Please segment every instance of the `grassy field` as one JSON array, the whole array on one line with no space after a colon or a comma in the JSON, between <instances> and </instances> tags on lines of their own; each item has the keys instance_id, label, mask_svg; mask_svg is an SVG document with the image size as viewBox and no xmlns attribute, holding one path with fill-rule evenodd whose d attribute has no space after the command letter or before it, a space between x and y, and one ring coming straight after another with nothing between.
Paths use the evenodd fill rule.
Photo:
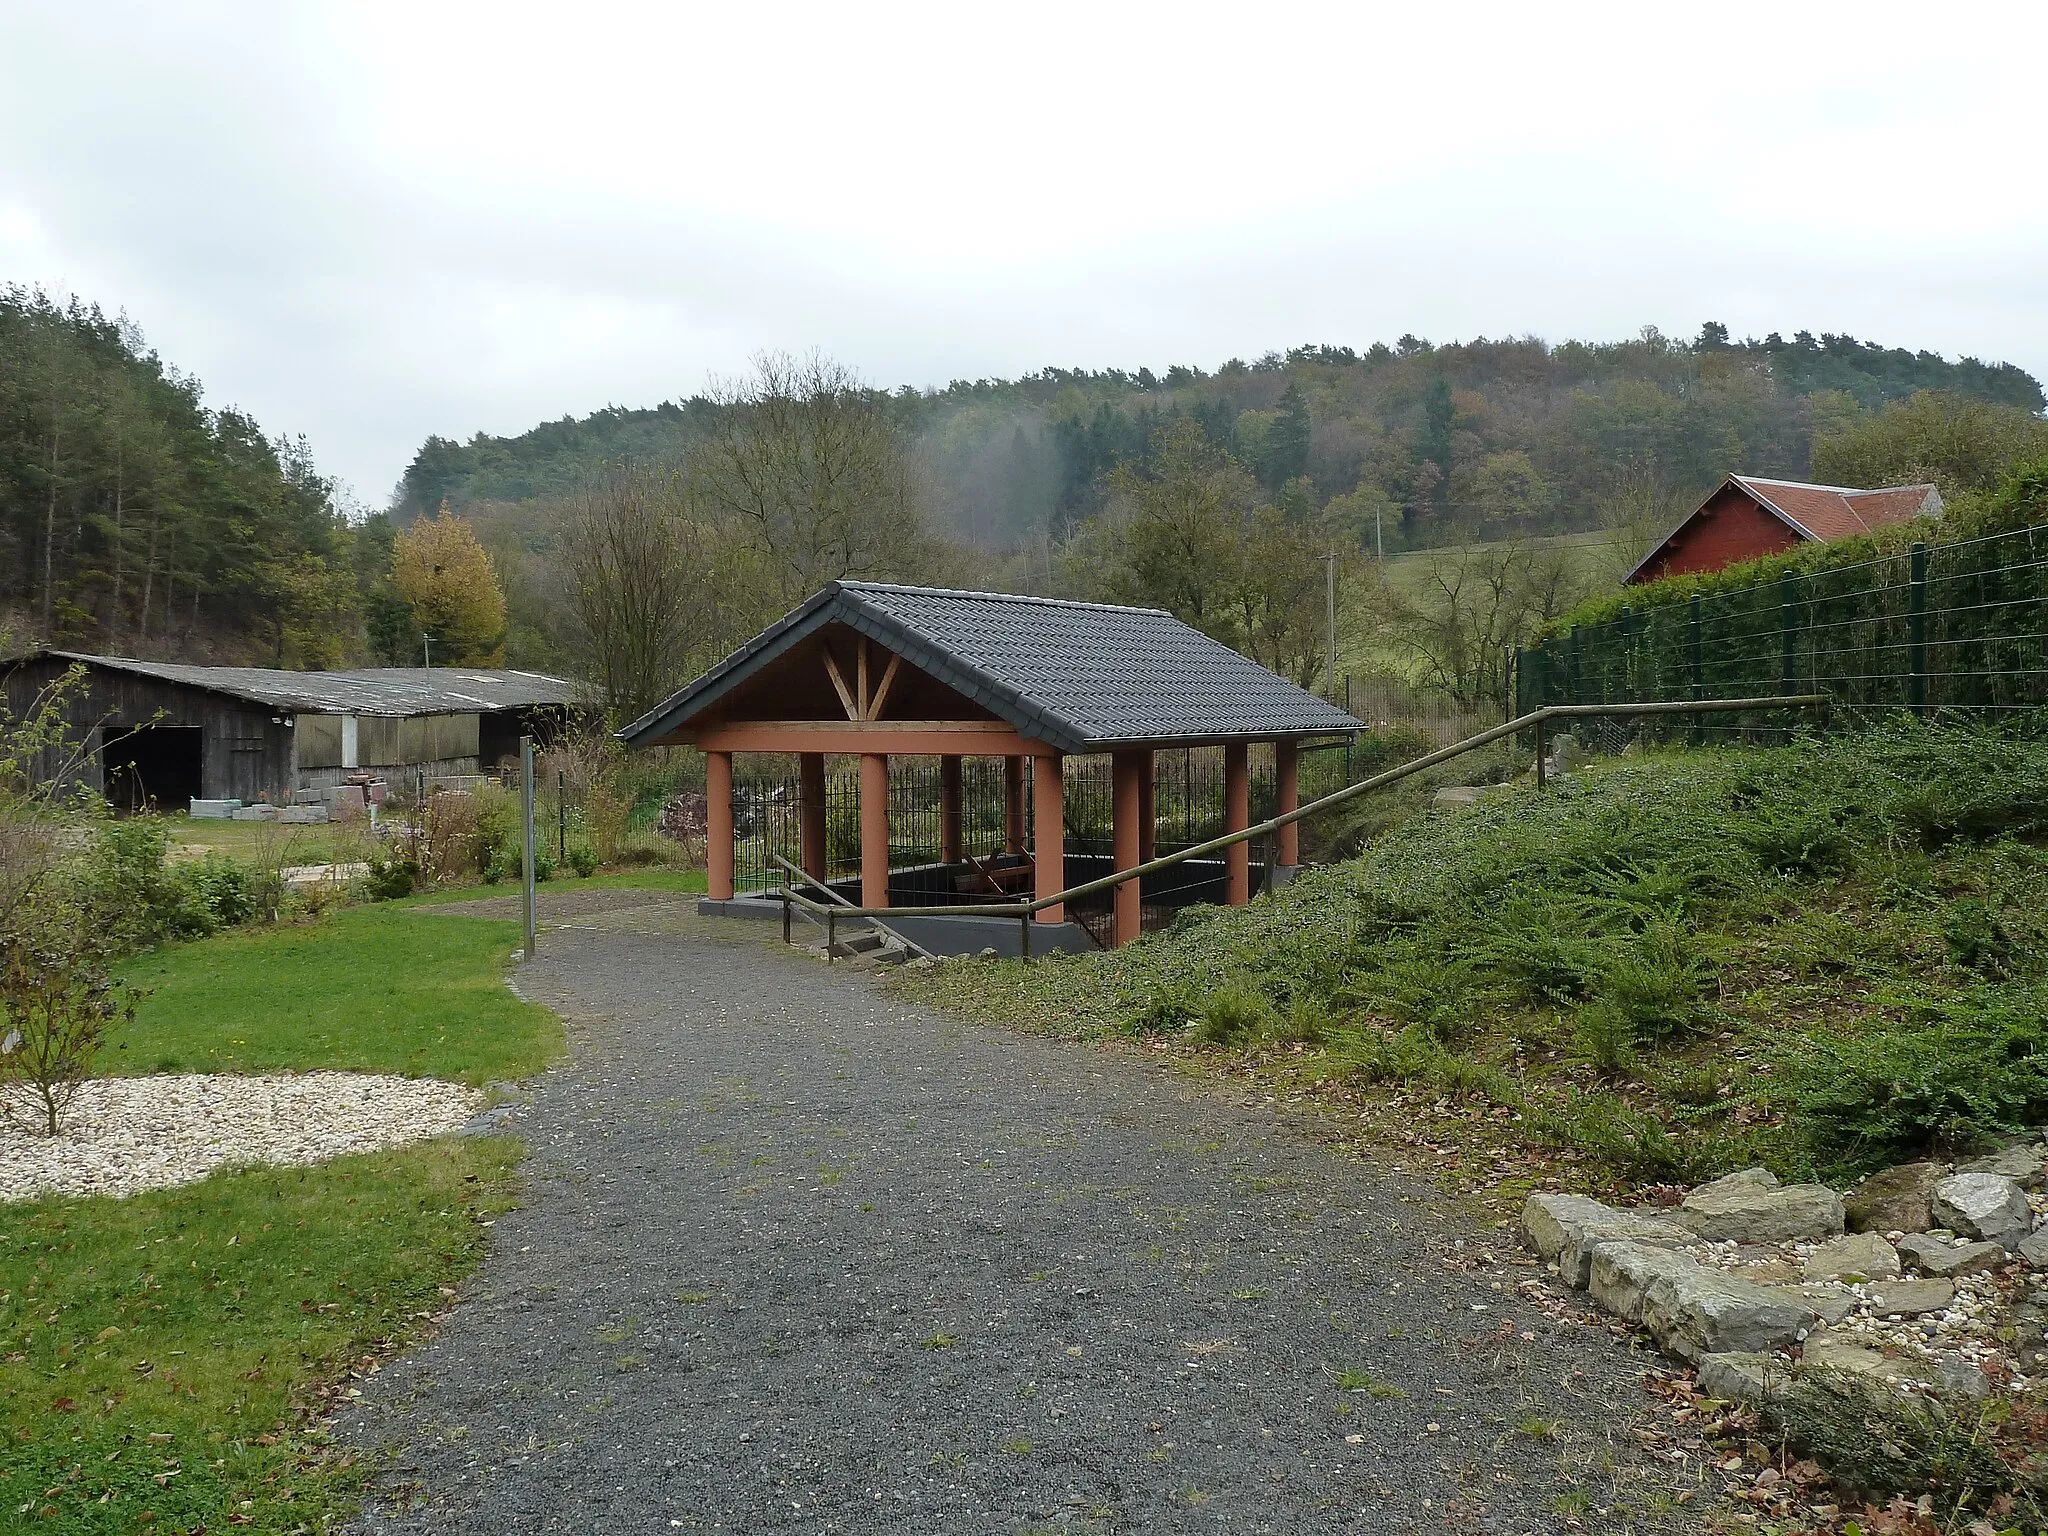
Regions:
<instances>
[{"instance_id":1,"label":"grassy field","mask_svg":"<svg viewBox=\"0 0 2048 1536\"><path fill-rule=\"evenodd\" d=\"M455 1138L303 1168L226 1171L189 1186L118 1199L53 1199L0 1206L0 1528L69 1533L328 1530L353 1506L371 1469L325 1442L316 1415L346 1397L348 1381L428 1326L481 1256L490 1218L515 1198L516 1141ZM518 940L514 924L425 914L394 904L344 910L316 924L240 932L147 954L128 964L129 979L153 989L123 1044L102 1059L113 1071L353 1068L445 1076L477 1084L539 1070L560 1047L559 1023L503 986L506 958Z\"/></svg>"},{"instance_id":2,"label":"grassy field","mask_svg":"<svg viewBox=\"0 0 2048 1536\"><path fill-rule=\"evenodd\" d=\"M503 983L503 969L520 940L516 924L464 918L427 920L402 903L347 907L316 924L247 930L141 955L123 968L123 978L148 991L134 1024L101 1059L103 1070L118 1073L190 1071L250 1073L280 1070L347 1069L445 1077L478 1084L537 1072L560 1047L559 1023L545 1010L521 1001Z\"/></svg>"},{"instance_id":3,"label":"grassy field","mask_svg":"<svg viewBox=\"0 0 2048 1536\"><path fill-rule=\"evenodd\" d=\"M289 826L273 823L191 818L183 813L161 817L175 850L185 851L185 856L196 857L214 849L240 861L266 868L364 860L372 845L366 828L360 824Z\"/></svg>"},{"instance_id":4,"label":"grassy field","mask_svg":"<svg viewBox=\"0 0 2048 1536\"><path fill-rule=\"evenodd\" d=\"M1760 1161L1782 1174L1844 1177L1929 1150L1981 1148L2048 1121L2048 744L1900 726L1792 747L1657 753L1602 763L1543 794L1524 784L1465 810L1427 813L1394 826L1354 860L1311 873L1279 895L1242 909L1192 909L1173 928L1119 952L1038 962L955 962L898 984L947 1006L1070 1036L1120 1037L1320 1103L1429 1170L1511 1201L1532 1179L1596 1188L1690 1181Z\"/></svg>"}]
</instances>

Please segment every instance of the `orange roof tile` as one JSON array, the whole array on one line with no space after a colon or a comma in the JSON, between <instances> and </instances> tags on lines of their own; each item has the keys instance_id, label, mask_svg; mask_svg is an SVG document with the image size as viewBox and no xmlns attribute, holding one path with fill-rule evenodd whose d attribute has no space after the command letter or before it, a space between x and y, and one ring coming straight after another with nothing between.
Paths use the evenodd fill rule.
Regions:
<instances>
[{"instance_id":1,"label":"orange roof tile","mask_svg":"<svg viewBox=\"0 0 2048 1536\"><path fill-rule=\"evenodd\" d=\"M1863 533L1942 508L1935 486L1928 484L1867 490L1732 475L1731 479L1809 538L1825 541Z\"/></svg>"}]
</instances>

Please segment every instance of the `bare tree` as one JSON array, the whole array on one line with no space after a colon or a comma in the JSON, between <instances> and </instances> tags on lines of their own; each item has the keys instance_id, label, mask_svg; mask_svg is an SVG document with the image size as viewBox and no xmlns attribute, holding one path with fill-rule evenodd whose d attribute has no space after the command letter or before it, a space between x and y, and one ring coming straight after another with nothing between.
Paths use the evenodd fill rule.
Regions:
<instances>
[{"instance_id":1,"label":"bare tree","mask_svg":"<svg viewBox=\"0 0 2048 1536\"><path fill-rule=\"evenodd\" d=\"M570 502L568 536L569 590L582 669L615 722L634 719L686 681L691 665L723 636L715 603L707 604L709 583L702 534L689 520L681 474L671 469L620 467L593 481Z\"/></svg>"},{"instance_id":2,"label":"bare tree","mask_svg":"<svg viewBox=\"0 0 2048 1536\"><path fill-rule=\"evenodd\" d=\"M1593 583L1568 546L1534 544L1520 539L1441 550L1428 555L1420 580L1398 587L1386 580L1379 596L1383 627L1393 643L1409 655L1425 684L1468 706L1501 700L1505 686L1506 649L1529 640L1543 624L1578 603Z\"/></svg>"},{"instance_id":3,"label":"bare tree","mask_svg":"<svg viewBox=\"0 0 2048 1536\"><path fill-rule=\"evenodd\" d=\"M788 607L835 579L916 575L929 555L924 479L882 396L866 389L852 371L815 353L799 360L783 354L762 354L748 378L715 384L709 395L720 407L706 437L690 454L690 484L700 513L740 537L760 560L776 609Z\"/></svg>"}]
</instances>

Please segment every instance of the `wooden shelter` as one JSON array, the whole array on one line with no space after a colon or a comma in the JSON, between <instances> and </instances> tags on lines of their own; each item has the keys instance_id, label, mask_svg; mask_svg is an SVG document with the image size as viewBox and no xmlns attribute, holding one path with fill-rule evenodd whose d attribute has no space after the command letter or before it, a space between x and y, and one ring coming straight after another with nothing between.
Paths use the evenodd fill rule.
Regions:
<instances>
[{"instance_id":1,"label":"wooden shelter","mask_svg":"<svg viewBox=\"0 0 2048 1536\"><path fill-rule=\"evenodd\" d=\"M1040 898L1067 890L1062 765L1066 755L1110 754L1113 761L1114 868L1130 869L1154 854L1154 752L1165 747L1221 745L1225 757L1225 830L1249 826L1249 747L1263 741L1274 748L1278 811L1296 807L1299 743L1363 729L1356 719L1161 611L1016 596L842 581L828 587L619 734L629 746L693 745L707 756L707 889L713 901L730 901L733 893L733 755L746 752L799 755L801 781L801 863L814 878L825 878L824 762L831 753L860 758L861 905L889 905L888 759L899 754L940 759L943 860L962 858L960 764L967 757L1001 758L1006 766L1006 849L1029 858L1029 888ZM1125 943L1140 931L1140 894L1135 881L1116 888L1114 942ZM1227 854L1226 900L1239 905L1250 898L1248 846L1239 842ZM1293 826L1278 834L1277 864L1299 863ZM1033 826L1025 826L1026 774L1032 784ZM1040 922L1060 923L1064 913L1055 905L1039 913Z\"/></svg>"}]
</instances>

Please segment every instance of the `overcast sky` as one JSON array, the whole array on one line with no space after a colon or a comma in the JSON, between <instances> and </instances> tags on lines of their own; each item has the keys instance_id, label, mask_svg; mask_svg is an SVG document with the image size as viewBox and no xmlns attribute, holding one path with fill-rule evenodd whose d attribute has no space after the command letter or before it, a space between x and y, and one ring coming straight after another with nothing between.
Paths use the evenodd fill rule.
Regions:
<instances>
[{"instance_id":1,"label":"overcast sky","mask_svg":"<svg viewBox=\"0 0 2048 1536\"><path fill-rule=\"evenodd\" d=\"M427 434L517 433L546 418L691 394L764 348L822 348L888 387L1073 366L1205 365L1299 343L1517 335L1614 339L1651 324L1688 337L1709 317L1741 334L1829 330L2048 371L2048 222L2039 67L2048 50L2048 5L1623 5L764 5L134 5L11 0L0 23L0 280L38 283L126 311L163 355L275 431L307 434L320 464L377 507Z\"/></svg>"}]
</instances>

